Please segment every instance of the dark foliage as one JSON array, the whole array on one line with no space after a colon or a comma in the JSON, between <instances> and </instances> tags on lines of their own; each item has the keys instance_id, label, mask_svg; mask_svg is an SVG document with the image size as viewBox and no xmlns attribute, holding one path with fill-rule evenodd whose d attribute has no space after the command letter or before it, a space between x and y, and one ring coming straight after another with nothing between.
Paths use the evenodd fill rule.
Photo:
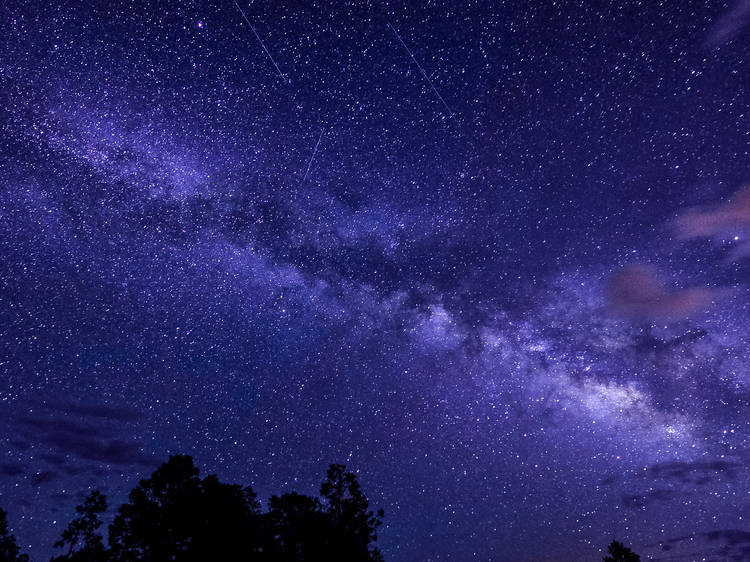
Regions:
<instances>
[{"instance_id":1,"label":"dark foliage","mask_svg":"<svg viewBox=\"0 0 750 562\"><path fill-rule=\"evenodd\" d=\"M269 502L268 522L273 534L272 539L268 543L269 549L268 554L270 560L286 561L297 560L314 560L323 559L327 550L328 536L328 525L319 499L291 492L278 497L273 495Z\"/></svg>"},{"instance_id":2,"label":"dark foliage","mask_svg":"<svg viewBox=\"0 0 750 562\"><path fill-rule=\"evenodd\" d=\"M2 509L0 509L0 562L28 562L28 556L19 554L19 549L16 543L14 535L9 534L9 531L7 521L7 513Z\"/></svg>"},{"instance_id":3,"label":"dark foliage","mask_svg":"<svg viewBox=\"0 0 750 562\"><path fill-rule=\"evenodd\" d=\"M382 555L372 544L377 540L376 529L381 524L382 510L375 514L368 510L369 505L353 473L346 472L343 465L334 464L329 467L326 480L321 486L320 493L322 500L294 493L285 494L280 497L273 496L269 503L269 526L274 532L269 551L271 560L284 562L326 560L344 560L353 562L382 561Z\"/></svg>"},{"instance_id":4,"label":"dark foliage","mask_svg":"<svg viewBox=\"0 0 750 562\"><path fill-rule=\"evenodd\" d=\"M107 510L106 496L97 491L92 492L76 510L77 516L68 525L54 546L67 552L54 558L51 562L109 562L162 561L193 562L213 560L234 560L268 562L315 562L323 560L331 562L380 562L384 559L374 545L384 512L373 513L353 473L346 471L343 465L332 464L320 489L320 497L311 497L293 492L271 497L268 512L263 512L252 488L220 482L216 476L200 477L191 457L177 454L163 464L148 478L144 479L130 492L127 503L120 506L109 529L107 547L98 531L102 524L99 516ZM28 562L26 556L19 556L14 538L8 535L5 513L0 509L0 562Z\"/></svg>"},{"instance_id":5,"label":"dark foliage","mask_svg":"<svg viewBox=\"0 0 750 562\"><path fill-rule=\"evenodd\" d=\"M384 516L382 509L376 515L368 510L369 504L359 485L354 474L346 471L344 465L332 464L327 473L327 479L321 486L320 494L324 499L324 510L331 528L332 553L337 559L357 561L362 560L381 560L380 552L375 549L369 551L369 545L377 540L376 529L381 523L380 519Z\"/></svg>"},{"instance_id":6,"label":"dark foliage","mask_svg":"<svg viewBox=\"0 0 750 562\"><path fill-rule=\"evenodd\" d=\"M157 469L150 478L142 480L129 496L129 503L121 506L109 530L109 560L125 562L136 560L227 560L237 553L242 553L243 558L256 559L261 550L259 504L253 491L249 488L222 483L213 475L201 480L190 456L177 455Z\"/></svg>"},{"instance_id":7,"label":"dark foliage","mask_svg":"<svg viewBox=\"0 0 750 562\"><path fill-rule=\"evenodd\" d=\"M631 549L626 547L621 543L617 541L613 541L608 548L609 556L603 557L603 562L640 562L640 556L632 552Z\"/></svg>"},{"instance_id":8,"label":"dark foliage","mask_svg":"<svg viewBox=\"0 0 750 562\"><path fill-rule=\"evenodd\" d=\"M105 558L105 550L101 536L96 532L102 524L99 515L107 510L106 497L98 491L93 491L86 498L83 504L76 507L76 512L80 515L71 521L64 531L60 540L55 543L55 548L67 548L66 554L53 558L52 562L74 561L79 562L96 562Z\"/></svg>"}]
</instances>

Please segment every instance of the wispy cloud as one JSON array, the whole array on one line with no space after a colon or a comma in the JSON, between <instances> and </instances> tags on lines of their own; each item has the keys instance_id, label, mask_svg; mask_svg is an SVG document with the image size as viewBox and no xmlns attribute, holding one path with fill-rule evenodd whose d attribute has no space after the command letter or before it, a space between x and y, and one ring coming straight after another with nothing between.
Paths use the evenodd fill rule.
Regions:
<instances>
[{"instance_id":1,"label":"wispy cloud","mask_svg":"<svg viewBox=\"0 0 750 562\"><path fill-rule=\"evenodd\" d=\"M739 0L732 9L724 12L712 25L706 38L706 45L712 48L716 48L726 43L735 39L740 33L744 27L750 23L750 0Z\"/></svg>"},{"instance_id":2,"label":"wispy cloud","mask_svg":"<svg viewBox=\"0 0 750 562\"><path fill-rule=\"evenodd\" d=\"M611 310L617 314L634 320L650 322L657 321L675 321L687 318L701 311L718 295L718 291L705 288L692 288L668 292L653 267L643 264L632 264L617 272L610 278L607 289L607 298Z\"/></svg>"},{"instance_id":3,"label":"wispy cloud","mask_svg":"<svg viewBox=\"0 0 750 562\"><path fill-rule=\"evenodd\" d=\"M737 242L730 253L730 259L738 259L750 255L750 242L742 240L743 236L750 233L750 187L743 187L732 195L727 201L711 206L689 208L679 214L673 224L673 230L677 238L681 240L699 239L726 240Z\"/></svg>"}]
</instances>

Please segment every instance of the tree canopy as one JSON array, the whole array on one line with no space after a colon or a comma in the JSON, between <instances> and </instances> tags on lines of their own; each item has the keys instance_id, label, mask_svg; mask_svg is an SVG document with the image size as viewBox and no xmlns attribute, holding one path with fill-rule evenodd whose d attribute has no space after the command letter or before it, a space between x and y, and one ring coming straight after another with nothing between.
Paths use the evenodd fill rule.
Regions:
<instances>
[{"instance_id":1,"label":"tree canopy","mask_svg":"<svg viewBox=\"0 0 750 562\"><path fill-rule=\"evenodd\" d=\"M141 480L128 496L128 502L119 507L108 530L108 548L97 530L102 524L98 516L106 510L106 497L98 491L92 492L76 510L78 516L71 521L55 546L68 552L53 558L53 562L101 562L241 560L265 562L301 562L322 560L356 562L383 561L379 550L374 546L383 512L373 513L356 477L342 465L332 464L320 489L320 498L292 492L270 498L268 511L264 513L255 493L250 487L223 483L214 474L201 478L191 456L174 455L148 478Z\"/></svg>"},{"instance_id":2,"label":"tree canopy","mask_svg":"<svg viewBox=\"0 0 750 562\"><path fill-rule=\"evenodd\" d=\"M76 515L66 527L54 547L64 552L52 558L51 562L202 562L214 560L261 562L383 562L382 554L376 546L378 529L384 516L383 510L373 511L355 475L340 464L331 464L316 497L292 491L270 497L265 512L252 487L222 482L214 474L202 477L191 456L174 455L130 491L127 502L116 509L105 540L99 530L103 525L101 517L108 509L105 495L94 489L75 510ZM14 537L9 532L6 513L0 508L0 562L29 562L28 557L20 553ZM612 541L602 562L640 562L640 557L618 541Z\"/></svg>"},{"instance_id":3,"label":"tree canopy","mask_svg":"<svg viewBox=\"0 0 750 562\"><path fill-rule=\"evenodd\" d=\"M52 562L56 562L68 560L78 562L94 562L104 559L105 548L101 536L96 532L102 524L98 514L105 512L107 508L106 498L103 494L95 490L88 495L83 504L76 507L76 512L80 515L71 521L63 532L61 538L53 545L57 548L67 548L67 554L53 558Z\"/></svg>"},{"instance_id":4,"label":"tree canopy","mask_svg":"<svg viewBox=\"0 0 750 562\"><path fill-rule=\"evenodd\" d=\"M630 548L626 547L621 543L617 541L612 541L608 548L609 556L603 557L603 562L640 562L640 556L632 552Z\"/></svg>"},{"instance_id":5,"label":"tree canopy","mask_svg":"<svg viewBox=\"0 0 750 562\"><path fill-rule=\"evenodd\" d=\"M0 562L28 562L28 557L25 555L19 554L19 549L16 543L14 536L10 534L8 527L6 512L0 508Z\"/></svg>"}]
</instances>

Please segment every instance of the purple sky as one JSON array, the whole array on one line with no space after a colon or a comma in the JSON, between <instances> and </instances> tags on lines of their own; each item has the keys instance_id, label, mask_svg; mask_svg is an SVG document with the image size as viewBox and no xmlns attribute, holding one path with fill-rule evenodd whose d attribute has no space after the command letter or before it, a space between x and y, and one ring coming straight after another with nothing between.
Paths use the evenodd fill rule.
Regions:
<instances>
[{"instance_id":1,"label":"purple sky","mask_svg":"<svg viewBox=\"0 0 750 562\"><path fill-rule=\"evenodd\" d=\"M116 506L134 484L172 453L190 453L204 472L253 486L263 499L286 490L314 494L329 462L341 462L357 472L371 503L387 512L378 543L388 561L595 561L614 537L655 560L750 560L750 430L749 285L750 210L741 205L750 148L747 1L731 6L701 2L419 2L245 2L185 2L9 1L0 10L0 502L24 551L44 560L84 494L99 487Z\"/></svg>"}]
</instances>

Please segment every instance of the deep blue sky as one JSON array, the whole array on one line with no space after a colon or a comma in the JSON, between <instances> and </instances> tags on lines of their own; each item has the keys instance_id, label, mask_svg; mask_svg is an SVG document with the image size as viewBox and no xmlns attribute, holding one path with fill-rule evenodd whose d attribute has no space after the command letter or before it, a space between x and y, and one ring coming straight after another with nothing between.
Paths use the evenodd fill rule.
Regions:
<instances>
[{"instance_id":1,"label":"deep blue sky","mask_svg":"<svg viewBox=\"0 0 750 562\"><path fill-rule=\"evenodd\" d=\"M285 490L314 493L329 462L343 462L358 473L371 502L387 511L379 543L388 561L597 560L612 537L660 560L750 559L748 261L732 254L750 234L750 218L726 202L747 180L750 121L747 86L750 4L713 2L238 2L248 21L231 0L186 2L9 0L0 9L0 501L23 548L43 560L85 492L98 486L117 504L134 483L172 453L191 453L204 471L252 485L263 498ZM721 226L704 237L674 227L675 219L718 208ZM671 294L646 292L657 275ZM607 283L625 292L607 303Z\"/></svg>"}]
</instances>

